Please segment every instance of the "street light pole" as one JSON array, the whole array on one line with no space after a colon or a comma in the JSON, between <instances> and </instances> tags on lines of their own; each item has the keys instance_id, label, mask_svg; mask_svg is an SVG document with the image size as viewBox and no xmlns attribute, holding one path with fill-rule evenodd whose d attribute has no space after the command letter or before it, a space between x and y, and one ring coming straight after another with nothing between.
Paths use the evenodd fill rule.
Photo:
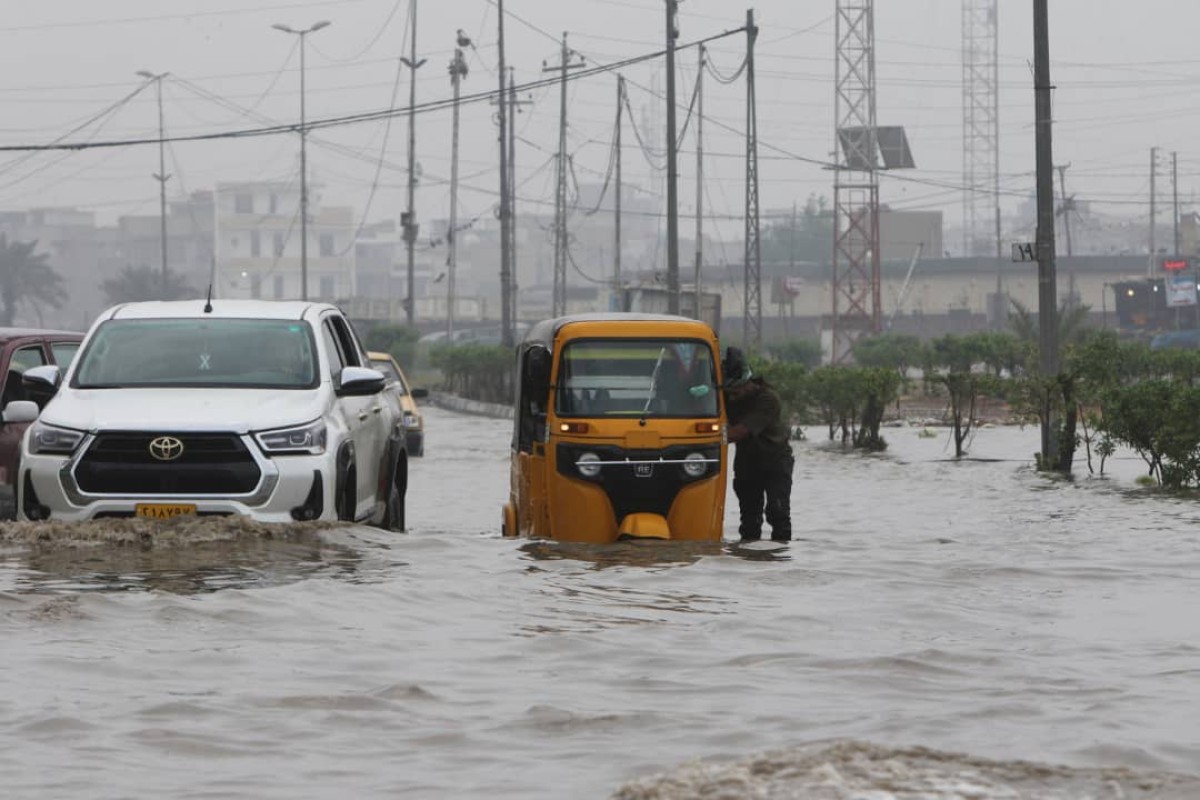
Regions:
<instances>
[{"instance_id":1,"label":"street light pole","mask_svg":"<svg viewBox=\"0 0 1200 800\"><path fill-rule=\"evenodd\" d=\"M158 173L152 176L160 183L160 234L162 283L161 292L163 300L169 299L167 295L168 277L168 256L166 210L166 183L170 176L165 173L165 145L164 120L162 98L162 80L170 74L166 72L157 74L144 70L140 70L135 74L148 80L156 83L158 118L159 168Z\"/></svg>"},{"instance_id":2,"label":"street light pole","mask_svg":"<svg viewBox=\"0 0 1200 800\"><path fill-rule=\"evenodd\" d=\"M301 145L300 152L300 168L301 190L300 204L301 224L301 300L308 300L308 271L307 255L308 235L307 231L308 219L308 205L306 147L305 68L305 36L330 25L329 21L320 21L305 29L297 30L282 24L271 25L275 29L299 36L300 52L300 124L299 129Z\"/></svg>"}]
</instances>

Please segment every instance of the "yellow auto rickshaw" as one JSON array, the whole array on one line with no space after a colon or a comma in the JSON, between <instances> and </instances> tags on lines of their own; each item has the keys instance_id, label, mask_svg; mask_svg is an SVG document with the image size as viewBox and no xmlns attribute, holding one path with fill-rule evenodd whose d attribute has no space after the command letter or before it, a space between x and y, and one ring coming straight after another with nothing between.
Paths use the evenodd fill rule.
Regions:
<instances>
[{"instance_id":1,"label":"yellow auto rickshaw","mask_svg":"<svg viewBox=\"0 0 1200 800\"><path fill-rule=\"evenodd\" d=\"M721 541L728 464L718 339L709 325L691 318L635 313L607 313L561 317L535 324L518 348L516 401L509 501L503 508L503 534L598 544L627 539Z\"/></svg>"}]
</instances>

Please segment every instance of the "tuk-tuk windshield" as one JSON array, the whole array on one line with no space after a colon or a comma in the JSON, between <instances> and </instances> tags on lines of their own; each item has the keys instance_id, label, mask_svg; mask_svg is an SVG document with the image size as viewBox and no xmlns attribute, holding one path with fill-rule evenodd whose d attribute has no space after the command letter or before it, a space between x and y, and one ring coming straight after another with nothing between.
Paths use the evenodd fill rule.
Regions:
<instances>
[{"instance_id":1,"label":"tuk-tuk windshield","mask_svg":"<svg viewBox=\"0 0 1200 800\"><path fill-rule=\"evenodd\" d=\"M556 395L556 412L562 416L714 417L719 413L714 363L710 346L703 341L657 339L623 340L576 340L565 347L560 358Z\"/></svg>"}]
</instances>

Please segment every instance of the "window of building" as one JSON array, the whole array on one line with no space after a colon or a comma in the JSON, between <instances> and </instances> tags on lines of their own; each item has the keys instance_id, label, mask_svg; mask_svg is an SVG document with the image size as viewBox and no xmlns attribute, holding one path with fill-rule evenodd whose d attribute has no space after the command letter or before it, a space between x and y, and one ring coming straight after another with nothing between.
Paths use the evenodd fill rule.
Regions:
<instances>
[{"instance_id":1,"label":"window of building","mask_svg":"<svg viewBox=\"0 0 1200 800\"><path fill-rule=\"evenodd\" d=\"M284 279L282 275L277 275L273 277L274 291L274 299L282 299L284 296Z\"/></svg>"},{"instance_id":2,"label":"window of building","mask_svg":"<svg viewBox=\"0 0 1200 800\"><path fill-rule=\"evenodd\" d=\"M278 199L276 194L273 191L269 196L269 214L276 214L278 210Z\"/></svg>"},{"instance_id":3,"label":"window of building","mask_svg":"<svg viewBox=\"0 0 1200 800\"><path fill-rule=\"evenodd\" d=\"M253 257L259 257L261 254L261 237L259 231L251 231L250 238L250 255Z\"/></svg>"},{"instance_id":4,"label":"window of building","mask_svg":"<svg viewBox=\"0 0 1200 800\"><path fill-rule=\"evenodd\" d=\"M260 274L255 273L250 276L250 293L252 299L260 299L262 295L262 278Z\"/></svg>"},{"instance_id":5,"label":"window of building","mask_svg":"<svg viewBox=\"0 0 1200 800\"><path fill-rule=\"evenodd\" d=\"M283 256L285 247L285 238L283 233L278 232L274 234L274 255L277 257Z\"/></svg>"},{"instance_id":6,"label":"window of building","mask_svg":"<svg viewBox=\"0 0 1200 800\"><path fill-rule=\"evenodd\" d=\"M319 253L321 257L332 257L334 254L334 236L330 233L324 233L319 236Z\"/></svg>"},{"instance_id":7,"label":"window of building","mask_svg":"<svg viewBox=\"0 0 1200 800\"><path fill-rule=\"evenodd\" d=\"M335 276L325 275L320 277L320 297L324 300L330 300L334 299L335 291Z\"/></svg>"},{"instance_id":8,"label":"window of building","mask_svg":"<svg viewBox=\"0 0 1200 800\"><path fill-rule=\"evenodd\" d=\"M234 195L235 213L240 214L248 214L253 213L253 195L249 193L238 193Z\"/></svg>"}]
</instances>

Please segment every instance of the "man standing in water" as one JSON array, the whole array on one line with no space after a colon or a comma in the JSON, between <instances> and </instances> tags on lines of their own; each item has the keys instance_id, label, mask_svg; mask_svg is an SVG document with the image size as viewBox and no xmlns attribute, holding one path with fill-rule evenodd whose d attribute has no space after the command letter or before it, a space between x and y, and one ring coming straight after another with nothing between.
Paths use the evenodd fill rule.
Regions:
<instances>
[{"instance_id":1,"label":"man standing in water","mask_svg":"<svg viewBox=\"0 0 1200 800\"><path fill-rule=\"evenodd\" d=\"M794 460L789 442L790 430L782 418L782 405L779 395L763 378L754 376L741 351L729 346L722 364L727 415L729 423L728 441L736 444L733 485L740 507L740 535L742 541L755 541L761 539L764 514L771 527L771 540L778 542L791 541L790 498Z\"/></svg>"}]
</instances>

